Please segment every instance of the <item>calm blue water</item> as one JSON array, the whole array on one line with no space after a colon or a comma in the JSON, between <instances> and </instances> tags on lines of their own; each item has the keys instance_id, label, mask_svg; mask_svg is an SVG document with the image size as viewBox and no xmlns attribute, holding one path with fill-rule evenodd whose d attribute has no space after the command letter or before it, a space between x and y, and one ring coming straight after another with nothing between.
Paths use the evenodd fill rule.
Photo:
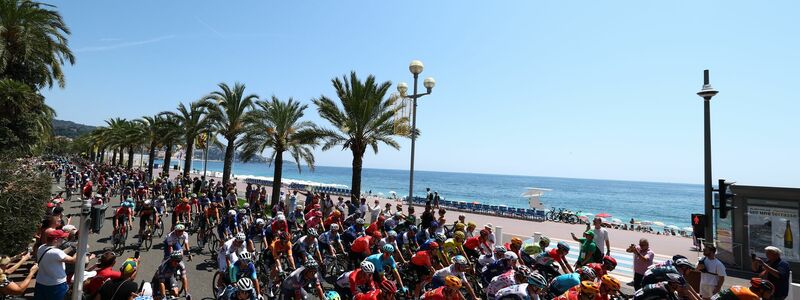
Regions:
<instances>
[{"instance_id":1,"label":"calm blue water","mask_svg":"<svg viewBox=\"0 0 800 300\"><path fill-rule=\"evenodd\" d=\"M527 199L519 196L524 192L526 187L532 187L553 189L540 198L545 207L562 207L577 211L597 213L605 212L626 222L632 217L638 220L659 221L684 227L690 226L690 214L703 212L703 185L621 181L543 177L441 172L415 171L415 195L424 197L427 186L449 200L464 201L498 205L503 204L513 207L528 207ZM390 191L396 191L399 197L408 193L408 171L402 170L372 169L364 169L362 175L362 192L371 190L373 194L382 193L388 196ZM351 168L318 166L312 173L304 168L302 173L298 173L297 168L292 166L284 166L283 177L332 184L351 185ZM233 168L234 174L272 177L274 169L265 164L243 163L236 163ZM210 171L222 171L223 166L222 162L209 162L208 167ZM203 161L194 161L193 168L203 170Z\"/></svg>"}]
</instances>

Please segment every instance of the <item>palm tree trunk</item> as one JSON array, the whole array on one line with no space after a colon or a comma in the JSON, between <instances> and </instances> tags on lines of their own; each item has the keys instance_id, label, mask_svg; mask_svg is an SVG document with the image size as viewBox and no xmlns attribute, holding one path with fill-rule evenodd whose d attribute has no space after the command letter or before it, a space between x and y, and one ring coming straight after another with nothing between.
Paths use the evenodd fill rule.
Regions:
<instances>
[{"instance_id":1,"label":"palm tree trunk","mask_svg":"<svg viewBox=\"0 0 800 300\"><path fill-rule=\"evenodd\" d=\"M224 160L223 177L223 185L227 185L230 181L232 167L234 154L235 150L235 137L233 138L226 138L228 143L226 147Z\"/></svg>"},{"instance_id":2,"label":"palm tree trunk","mask_svg":"<svg viewBox=\"0 0 800 300\"><path fill-rule=\"evenodd\" d=\"M363 164L363 155L366 149L358 149L358 147L351 148L353 153L352 170L351 198L351 203L360 203L361 181L361 176Z\"/></svg>"},{"instance_id":3,"label":"palm tree trunk","mask_svg":"<svg viewBox=\"0 0 800 300\"><path fill-rule=\"evenodd\" d=\"M129 170L133 168L134 160L134 146L129 146L128 150L128 154L127 169Z\"/></svg>"},{"instance_id":4,"label":"palm tree trunk","mask_svg":"<svg viewBox=\"0 0 800 300\"><path fill-rule=\"evenodd\" d=\"M120 157L118 162L117 163L118 166L123 166L124 160L124 148L125 147L121 146L119 148L119 153Z\"/></svg>"},{"instance_id":5,"label":"palm tree trunk","mask_svg":"<svg viewBox=\"0 0 800 300\"><path fill-rule=\"evenodd\" d=\"M169 171L171 160L172 153L173 149L173 145L169 143L166 147L164 159L164 165L162 171L166 177L167 176L169 175Z\"/></svg>"},{"instance_id":6,"label":"palm tree trunk","mask_svg":"<svg viewBox=\"0 0 800 300\"><path fill-rule=\"evenodd\" d=\"M104 161L106 153L106 149L104 148L103 147L100 151L99 163L102 164Z\"/></svg>"},{"instance_id":7,"label":"palm tree trunk","mask_svg":"<svg viewBox=\"0 0 800 300\"><path fill-rule=\"evenodd\" d=\"M194 145L194 138L188 138L186 142L186 149L183 173L184 176L188 175L190 170L191 170L191 166L193 157Z\"/></svg>"},{"instance_id":8,"label":"palm tree trunk","mask_svg":"<svg viewBox=\"0 0 800 300\"><path fill-rule=\"evenodd\" d=\"M112 151L112 159L111 164L112 166L116 165L117 157L117 151L118 150L114 149Z\"/></svg>"},{"instance_id":9,"label":"palm tree trunk","mask_svg":"<svg viewBox=\"0 0 800 300\"><path fill-rule=\"evenodd\" d=\"M146 172L149 176L150 179L154 178L153 173L153 167L155 156L156 144L155 140L152 140L150 145L148 153L148 157L147 172Z\"/></svg>"},{"instance_id":10,"label":"palm tree trunk","mask_svg":"<svg viewBox=\"0 0 800 300\"><path fill-rule=\"evenodd\" d=\"M273 177L271 205L273 206L277 204L280 199L280 195L282 174L282 166L283 160L282 158L284 150L280 149L275 149L276 153L274 164L274 175Z\"/></svg>"}]
</instances>

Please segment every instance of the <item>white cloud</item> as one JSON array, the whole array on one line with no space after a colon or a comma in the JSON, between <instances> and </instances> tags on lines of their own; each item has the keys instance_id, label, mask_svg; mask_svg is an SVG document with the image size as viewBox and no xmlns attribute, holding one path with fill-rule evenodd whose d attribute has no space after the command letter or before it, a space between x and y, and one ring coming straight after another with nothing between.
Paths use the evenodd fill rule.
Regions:
<instances>
[{"instance_id":1,"label":"white cloud","mask_svg":"<svg viewBox=\"0 0 800 300\"><path fill-rule=\"evenodd\" d=\"M91 52L112 50L149 44L171 39L176 37L173 35L168 35L140 41L125 42L116 44L101 46L94 46L79 48L74 51L76 52Z\"/></svg>"}]
</instances>

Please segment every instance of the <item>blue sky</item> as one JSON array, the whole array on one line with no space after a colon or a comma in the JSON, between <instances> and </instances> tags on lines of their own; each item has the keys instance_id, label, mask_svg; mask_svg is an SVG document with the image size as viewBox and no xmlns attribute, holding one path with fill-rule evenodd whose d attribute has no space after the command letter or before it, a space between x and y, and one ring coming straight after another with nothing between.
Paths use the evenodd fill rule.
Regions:
<instances>
[{"instance_id":1,"label":"blue sky","mask_svg":"<svg viewBox=\"0 0 800 300\"><path fill-rule=\"evenodd\" d=\"M69 41L78 61L66 70L67 88L45 91L49 104L57 110L59 118L99 126L109 117L134 118L176 108L178 102L190 102L215 89L218 82L245 82L249 91L264 96L291 97L309 104L308 119L327 126L318 116L310 99L322 95L335 96L329 80L354 70L361 75L373 74L381 81L412 81L406 65L414 58L426 63L422 77L435 76L437 83L432 95L422 98L418 110L418 125L422 132L417 144L416 169L427 170L696 183L702 184L703 169L702 100L694 94L701 88L703 68L711 69L711 82L720 92L712 101L712 133L714 178L727 178L741 184L799 186L800 147L797 90L800 51L796 18L799 4L789 1L611 1L401 1L55 1L73 33ZM408 169L410 142L404 139L400 151L385 147L365 158L365 167ZM316 152L319 165L350 166L351 157L348 151Z\"/></svg>"}]
</instances>

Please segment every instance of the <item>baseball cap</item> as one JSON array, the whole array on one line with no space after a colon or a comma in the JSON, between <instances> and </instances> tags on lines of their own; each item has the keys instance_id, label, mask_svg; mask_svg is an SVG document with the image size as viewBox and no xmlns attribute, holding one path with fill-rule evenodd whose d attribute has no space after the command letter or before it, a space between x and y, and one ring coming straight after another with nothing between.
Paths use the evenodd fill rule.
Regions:
<instances>
[{"instance_id":1,"label":"baseball cap","mask_svg":"<svg viewBox=\"0 0 800 300\"><path fill-rule=\"evenodd\" d=\"M128 258L125 262L124 262L120 268L120 272L124 274L125 275L129 275L136 271L137 267L137 262L133 259Z\"/></svg>"},{"instance_id":2,"label":"baseball cap","mask_svg":"<svg viewBox=\"0 0 800 300\"><path fill-rule=\"evenodd\" d=\"M69 233L61 230L53 230L48 233L48 238L65 238L69 236Z\"/></svg>"},{"instance_id":3,"label":"baseball cap","mask_svg":"<svg viewBox=\"0 0 800 300\"><path fill-rule=\"evenodd\" d=\"M590 236L594 237L595 235L595 233L591 230L587 230L589 231L584 232L584 234Z\"/></svg>"}]
</instances>

